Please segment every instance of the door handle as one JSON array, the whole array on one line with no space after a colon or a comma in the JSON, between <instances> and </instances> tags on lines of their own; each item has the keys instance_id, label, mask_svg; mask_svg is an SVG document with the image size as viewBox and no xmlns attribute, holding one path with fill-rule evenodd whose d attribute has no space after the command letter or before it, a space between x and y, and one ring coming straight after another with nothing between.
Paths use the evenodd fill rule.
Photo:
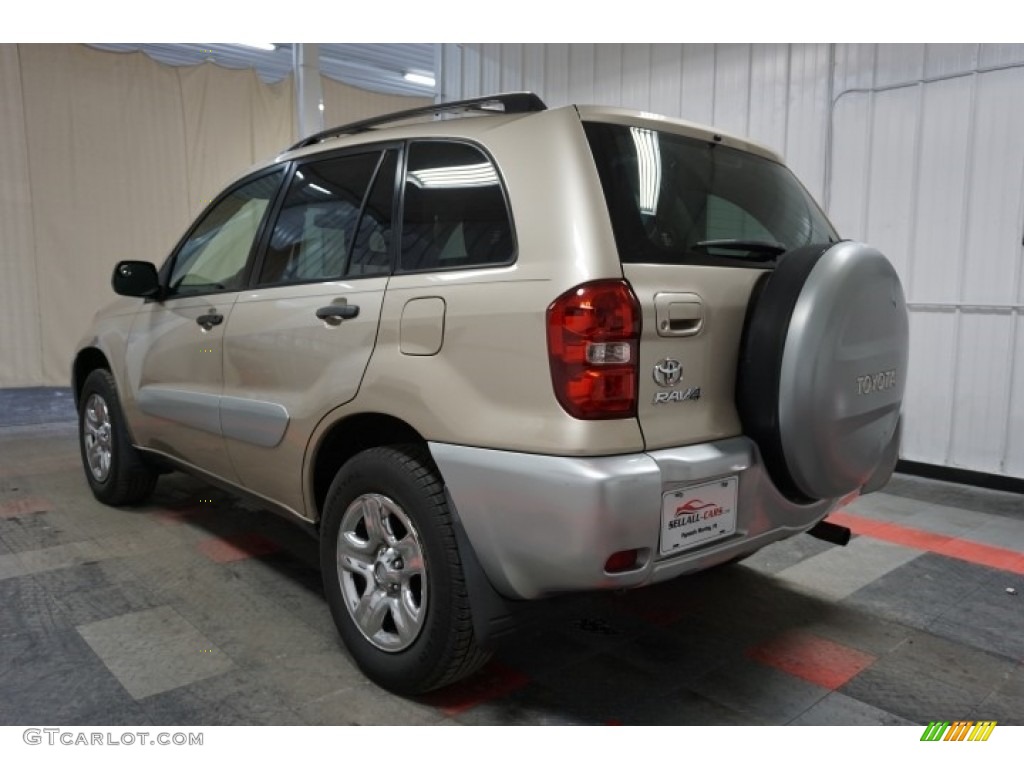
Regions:
<instances>
[{"instance_id":1,"label":"door handle","mask_svg":"<svg viewBox=\"0 0 1024 768\"><path fill-rule=\"evenodd\" d=\"M657 293L655 297L656 331L659 336L668 337L684 337L697 335L703 330L705 318L702 300L696 293Z\"/></svg>"},{"instance_id":2,"label":"door handle","mask_svg":"<svg viewBox=\"0 0 1024 768\"><path fill-rule=\"evenodd\" d=\"M223 315L222 315L212 311L208 313L197 317L196 321L203 329L207 331L223 322Z\"/></svg>"},{"instance_id":3,"label":"door handle","mask_svg":"<svg viewBox=\"0 0 1024 768\"><path fill-rule=\"evenodd\" d=\"M317 309L316 314L317 318L330 322L331 321L339 322L346 319L351 319L357 317L359 313L359 306L347 304L332 304Z\"/></svg>"}]
</instances>

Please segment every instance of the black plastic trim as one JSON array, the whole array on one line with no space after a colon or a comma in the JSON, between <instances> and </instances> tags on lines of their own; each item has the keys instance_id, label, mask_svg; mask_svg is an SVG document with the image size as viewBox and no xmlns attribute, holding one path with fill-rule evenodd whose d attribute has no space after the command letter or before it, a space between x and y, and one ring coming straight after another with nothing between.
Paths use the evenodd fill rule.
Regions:
<instances>
[{"instance_id":1,"label":"black plastic trim","mask_svg":"<svg viewBox=\"0 0 1024 768\"><path fill-rule=\"evenodd\" d=\"M169 471L179 471L189 476L200 479L237 497L288 521L315 538L319 537L318 523L302 516L297 512L268 498L252 492L242 486L213 474L166 453L139 445L133 442L133 446L151 461L160 466L163 474Z\"/></svg>"},{"instance_id":2,"label":"black plastic trim","mask_svg":"<svg viewBox=\"0 0 1024 768\"><path fill-rule=\"evenodd\" d=\"M1024 478L1006 476L965 469L904 460L899 460L896 465L895 472L932 479L1020 494L1024 494Z\"/></svg>"},{"instance_id":3,"label":"black plastic trim","mask_svg":"<svg viewBox=\"0 0 1024 768\"><path fill-rule=\"evenodd\" d=\"M287 150L292 151L313 145L327 139L364 132L375 127L407 119L454 112L475 110L509 114L537 112L547 110L546 104L533 92L510 92L506 93L449 102L390 113L324 130L299 141ZM493 109L494 104L504 107L501 111Z\"/></svg>"},{"instance_id":4,"label":"black plastic trim","mask_svg":"<svg viewBox=\"0 0 1024 768\"><path fill-rule=\"evenodd\" d=\"M497 592L485 572L466 533L451 495L446 487L445 495L452 517L453 527L472 613L475 639L480 646L486 648L491 647L498 638L513 632L521 626L521 618L531 610L532 604L528 602L512 600L504 597Z\"/></svg>"},{"instance_id":5,"label":"black plastic trim","mask_svg":"<svg viewBox=\"0 0 1024 768\"><path fill-rule=\"evenodd\" d=\"M780 429L779 407L782 360L792 314L806 280L822 255L830 248L830 243L804 246L787 252L773 271L765 273L755 284L746 314L736 372L736 404L744 432L757 443L769 474L779 491L796 503L812 502L795 484L786 461Z\"/></svg>"}]
</instances>

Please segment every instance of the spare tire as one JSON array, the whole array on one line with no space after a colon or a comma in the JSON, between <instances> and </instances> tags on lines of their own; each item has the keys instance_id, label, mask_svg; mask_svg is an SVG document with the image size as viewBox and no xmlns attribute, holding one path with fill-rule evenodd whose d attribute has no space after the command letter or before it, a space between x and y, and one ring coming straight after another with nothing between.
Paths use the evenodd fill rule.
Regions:
<instances>
[{"instance_id":1,"label":"spare tire","mask_svg":"<svg viewBox=\"0 0 1024 768\"><path fill-rule=\"evenodd\" d=\"M771 478L780 491L797 503L840 497L865 485L884 458L893 455L907 372L909 337L907 311L902 287L893 266L879 251L860 243L846 241L832 245L805 246L782 256L776 269L759 279L748 306L737 370L737 406L745 434L756 442Z\"/></svg>"}]
</instances>

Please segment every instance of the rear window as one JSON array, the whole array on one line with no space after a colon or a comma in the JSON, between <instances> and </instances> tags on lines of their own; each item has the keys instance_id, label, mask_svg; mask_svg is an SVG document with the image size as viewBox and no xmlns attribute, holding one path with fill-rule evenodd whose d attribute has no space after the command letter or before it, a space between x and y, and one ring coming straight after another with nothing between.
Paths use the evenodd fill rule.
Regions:
<instances>
[{"instance_id":1,"label":"rear window","mask_svg":"<svg viewBox=\"0 0 1024 768\"><path fill-rule=\"evenodd\" d=\"M621 260L627 263L720 264L763 267L772 265L783 252L808 244L835 242L839 237L811 197L786 167L768 159L715 143L643 128L599 123L584 124L603 187Z\"/></svg>"}]
</instances>

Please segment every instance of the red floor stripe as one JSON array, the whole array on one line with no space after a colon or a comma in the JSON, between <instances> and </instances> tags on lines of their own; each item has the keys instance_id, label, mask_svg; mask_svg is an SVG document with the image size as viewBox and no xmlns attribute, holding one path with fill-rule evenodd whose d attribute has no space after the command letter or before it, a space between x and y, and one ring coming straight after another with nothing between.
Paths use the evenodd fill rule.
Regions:
<instances>
[{"instance_id":1,"label":"red floor stripe","mask_svg":"<svg viewBox=\"0 0 1024 768\"><path fill-rule=\"evenodd\" d=\"M276 543L257 533L248 533L222 538L211 538L203 540L197 545L200 552L215 562L222 563L230 562L273 553L281 549Z\"/></svg>"},{"instance_id":2,"label":"red floor stripe","mask_svg":"<svg viewBox=\"0 0 1024 768\"><path fill-rule=\"evenodd\" d=\"M34 497L30 498L22 498L0 503L0 518L9 518L52 510L52 505L45 499Z\"/></svg>"},{"instance_id":3,"label":"red floor stripe","mask_svg":"<svg viewBox=\"0 0 1024 768\"><path fill-rule=\"evenodd\" d=\"M830 690L836 690L873 663L877 657L806 632L793 631L784 633L764 643L746 650L747 657Z\"/></svg>"},{"instance_id":4,"label":"red floor stripe","mask_svg":"<svg viewBox=\"0 0 1024 768\"><path fill-rule=\"evenodd\" d=\"M156 518L162 522L176 524L180 524L194 517L204 514L213 508L209 505L193 504L166 508L153 513Z\"/></svg>"},{"instance_id":5,"label":"red floor stripe","mask_svg":"<svg viewBox=\"0 0 1024 768\"><path fill-rule=\"evenodd\" d=\"M504 697L526 686L531 681L528 676L517 670L496 662L491 662L478 673L463 681L423 697L425 702L440 709L448 716L454 716L488 701Z\"/></svg>"},{"instance_id":6,"label":"red floor stripe","mask_svg":"<svg viewBox=\"0 0 1024 768\"><path fill-rule=\"evenodd\" d=\"M847 526L855 533L969 562L1018 574L1024 575L1024 554L1013 550L971 541L862 517L842 510L830 514L828 520L836 524Z\"/></svg>"}]
</instances>

